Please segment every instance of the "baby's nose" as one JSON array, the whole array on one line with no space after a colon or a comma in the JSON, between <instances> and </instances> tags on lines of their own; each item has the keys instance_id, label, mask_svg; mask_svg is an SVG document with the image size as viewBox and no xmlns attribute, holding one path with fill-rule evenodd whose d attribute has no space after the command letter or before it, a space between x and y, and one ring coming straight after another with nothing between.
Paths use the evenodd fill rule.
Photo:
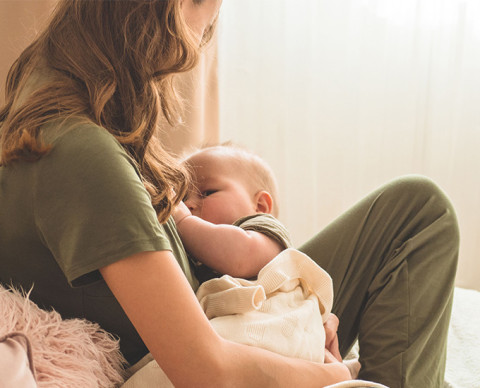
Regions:
<instances>
[{"instance_id":1,"label":"baby's nose","mask_svg":"<svg viewBox=\"0 0 480 388\"><path fill-rule=\"evenodd\" d=\"M195 197L194 196L190 196L189 198L184 201L185 204L192 213L194 216L199 210L199 204Z\"/></svg>"}]
</instances>

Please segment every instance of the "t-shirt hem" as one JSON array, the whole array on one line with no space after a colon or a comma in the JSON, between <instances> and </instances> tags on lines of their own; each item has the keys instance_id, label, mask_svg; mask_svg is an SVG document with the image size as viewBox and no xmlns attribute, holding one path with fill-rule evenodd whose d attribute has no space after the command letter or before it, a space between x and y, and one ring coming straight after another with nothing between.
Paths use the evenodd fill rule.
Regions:
<instances>
[{"instance_id":1,"label":"t-shirt hem","mask_svg":"<svg viewBox=\"0 0 480 388\"><path fill-rule=\"evenodd\" d=\"M103 267L116 262L134 254L142 252L161 251L173 251L168 241L161 237L158 237L153 239L144 239L124 244L119 248L114 251L97 253L93 254L88 260L83 260L80 266L72 267L65 275L69 283L73 287L77 287L87 285L95 282L101 279L101 275L99 273L95 276L87 276Z\"/></svg>"}]
</instances>

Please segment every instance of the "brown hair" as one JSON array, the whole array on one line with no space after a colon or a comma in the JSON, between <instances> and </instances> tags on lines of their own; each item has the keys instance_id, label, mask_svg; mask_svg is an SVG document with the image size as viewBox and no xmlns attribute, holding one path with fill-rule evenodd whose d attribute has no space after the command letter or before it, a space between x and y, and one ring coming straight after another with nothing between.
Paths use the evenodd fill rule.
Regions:
<instances>
[{"instance_id":1,"label":"brown hair","mask_svg":"<svg viewBox=\"0 0 480 388\"><path fill-rule=\"evenodd\" d=\"M86 1L82 0L61 0L52 16L49 25L19 57L10 69L6 84L6 104L0 111L1 141L0 165L6 165L17 160L36 161L52 148L41 141L40 127L47 122L58 117L80 116L104 128L114 135L137 163L160 220L164 222L186 192L188 172L165 152L155 137L156 128L163 117L170 126L178 121L177 101L172 83L172 74L191 70L198 61L198 48L184 20L179 0ZM20 97L32 75L38 68L42 69L41 76L51 77L31 94Z\"/></svg>"}]
</instances>

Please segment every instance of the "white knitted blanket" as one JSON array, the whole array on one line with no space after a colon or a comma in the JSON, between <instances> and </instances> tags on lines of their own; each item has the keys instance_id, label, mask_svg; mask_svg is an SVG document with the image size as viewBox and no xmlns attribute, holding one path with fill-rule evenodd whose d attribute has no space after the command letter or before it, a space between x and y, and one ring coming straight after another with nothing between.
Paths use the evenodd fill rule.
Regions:
<instances>
[{"instance_id":1,"label":"white knitted blanket","mask_svg":"<svg viewBox=\"0 0 480 388\"><path fill-rule=\"evenodd\" d=\"M288 249L283 251L260 271L256 280L237 279L227 275L207 281L201 285L197 292L197 298L215 330L222 336L232 341L262 348L284 355L319 362L324 362L325 334L323 324L331 310L333 299L332 281L329 275L306 255L295 249Z\"/></svg>"}]
</instances>

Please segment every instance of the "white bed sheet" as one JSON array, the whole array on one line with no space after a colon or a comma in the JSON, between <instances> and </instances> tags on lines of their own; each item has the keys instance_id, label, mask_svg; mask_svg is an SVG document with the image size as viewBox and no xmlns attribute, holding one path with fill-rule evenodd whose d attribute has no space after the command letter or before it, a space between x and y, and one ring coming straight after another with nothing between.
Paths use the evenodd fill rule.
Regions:
<instances>
[{"instance_id":1,"label":"white bed sheet","mask_svg":"<svg viewBox=\"0 0 480 388\"><path fill-rule=\"evenodd\" d=\"M444 388L480 388L480 292L473 290L466 289L455 287L453 307L447 347L447 361Z\"/></svg>"}]
</instances>

